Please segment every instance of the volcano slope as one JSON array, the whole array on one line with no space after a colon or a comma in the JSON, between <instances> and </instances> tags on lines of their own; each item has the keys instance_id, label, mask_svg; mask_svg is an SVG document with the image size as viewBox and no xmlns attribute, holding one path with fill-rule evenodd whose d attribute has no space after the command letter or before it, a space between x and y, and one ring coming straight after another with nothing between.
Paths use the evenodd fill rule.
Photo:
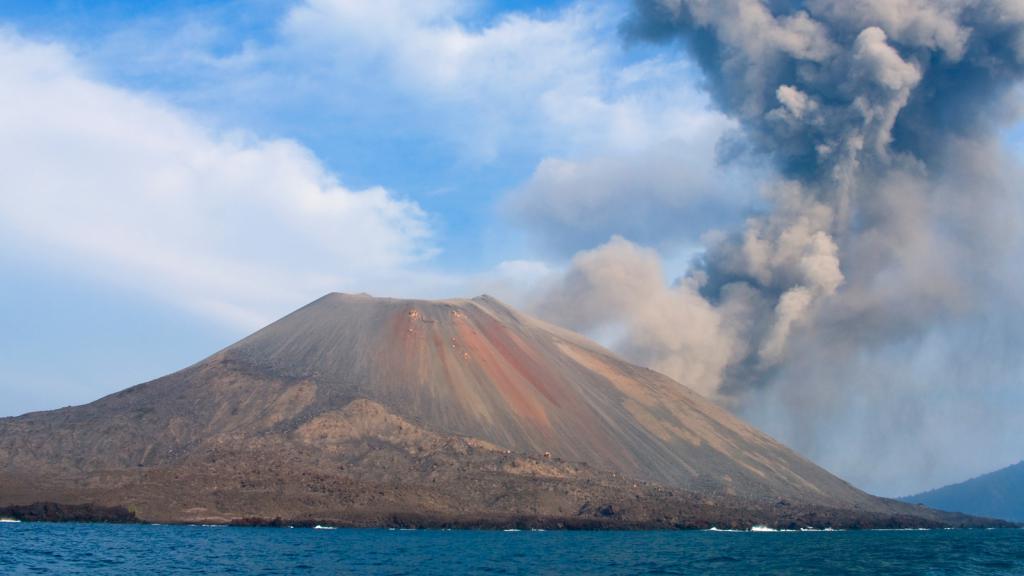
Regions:
<instances>
[{"instance_id":1,"label":"volcano slope","mask_svg":"<svg viewBox=\"0 0 1024 576\"><path fill-rule=\"evenodd\" d=\"M329 523L339 525L589 527L748 527L758 524L780 527L872 527L982 525L987 522L870 496L841 481L668 377L627 363L589 340L519 313L489 297L434 302L329 294L191 367L81 406L0 419L0 506L48 502L126 507L147 522L260 523L276 518L292 523Z\"/></svg>"}]
</instances>

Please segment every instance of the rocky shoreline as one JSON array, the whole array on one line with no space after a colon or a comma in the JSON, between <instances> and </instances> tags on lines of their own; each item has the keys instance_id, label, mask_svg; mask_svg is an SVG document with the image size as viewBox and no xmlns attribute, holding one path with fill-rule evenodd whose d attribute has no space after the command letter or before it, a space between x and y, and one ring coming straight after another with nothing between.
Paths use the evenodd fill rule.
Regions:
<instances>
[{"instance_id":1,"label":"rocky shoreline","mask_svg":"<svg viewBox=\"0 0 1024 576\"><path fill-rule=\"evenodd\" d=\"M142 522L133 511L121 506L108 507L89 503L85 504L64 504L53 502L36 502L28 505L0 506L0 518L10 519L27 522L87 522L129 524Z\"/></svg>"},{"instance_id":2,"label":"rocky shoreline","mask_svg":"<svg viewBox=\"0 0 1024 576\"><path fill-rule=\"evenodd\" d=\"M665 518L644 520L617 518L613 514L604 516L542 516L497 514L493 515L437 515L406 513L379 515L354 514L348 517L316 518L309 516L293 518L251 516L226 520L216 519L161 522L171 524L203 524L239 527L310 528L318 527L349 528L495 530L696 530L714 529L743 531L758 528L787 531L812 530L933 529L958 528L1014 528L1022 525L1004 521L952 514L945 522L925 521L916 516L864 515L849 516L838 510L815 510L796 515L788 515L775 518L730 517L678 519ZM0 507L0 518L29 522L65 522L139 524L148 522L130 509L122 506L104 506L92 504L63 504L55 502L36 502L31 504Z\"/></svg>"}]
</instances>

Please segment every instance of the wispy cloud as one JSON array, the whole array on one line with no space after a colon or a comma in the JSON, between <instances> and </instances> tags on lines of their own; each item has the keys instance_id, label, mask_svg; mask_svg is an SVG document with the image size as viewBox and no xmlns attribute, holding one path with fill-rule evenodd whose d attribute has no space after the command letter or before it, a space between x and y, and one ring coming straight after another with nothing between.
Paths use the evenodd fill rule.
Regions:
<instances>
[{"instance_id":1,"label":"wispy cloud","mask_svg":"<svg viewBox=\"0 0 1024 576\"><path fill-rule=\"evenodd\" d=\"M5 241L117 284L145 290L170 303L250 327L328 290L373 286L375 282L436 254L429 216L413 202L398 198L384 189L349 190L304 147L289 140L263 140L238 132L208 131L186 113L151 96L108 86L91 79L62 46L28 41L8 31L0 36L0 133L0 154L5 168L0 183L0 213Z\"/></svg>"}]
</instances>

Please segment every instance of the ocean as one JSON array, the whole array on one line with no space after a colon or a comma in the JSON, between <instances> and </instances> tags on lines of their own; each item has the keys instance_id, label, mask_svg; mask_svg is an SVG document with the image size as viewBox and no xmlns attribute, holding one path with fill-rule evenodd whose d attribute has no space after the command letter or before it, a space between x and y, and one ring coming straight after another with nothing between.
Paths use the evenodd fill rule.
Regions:
<instances>
[{"instance_id":1,"label":"ocean","mask_svg":"<svg viewBox=\"0 0 1024 576\"><path fill-rule=\"evenodd\" d=\"M214 527L194 526L24 523L0 523L0 574L290 574L387 575L535 574L565 576L581 574L633 575L645 574L798 575L1024 575L1024 529L903 531L769 532L724 532L702 531L656 532L476 531Z\"/></svg>"}]
</instances>

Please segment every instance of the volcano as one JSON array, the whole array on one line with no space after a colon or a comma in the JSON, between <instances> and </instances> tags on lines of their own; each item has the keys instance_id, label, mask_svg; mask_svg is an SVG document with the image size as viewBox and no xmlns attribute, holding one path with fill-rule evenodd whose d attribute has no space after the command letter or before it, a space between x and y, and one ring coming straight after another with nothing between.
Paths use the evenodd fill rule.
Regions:
<instances>
[{"instance_id":1,"label":"volcano","mask_svg":"<svg viewBox=\"0 0 1024 576\"><path fill-rule=\"evenodd\" d=\"M84 405L0 420L0 507L44 502L126 508L144 521L222 523L324 523L365 526L695 527L805 526L838 527L974 525L984 521L870 496L844 482L666 376L628 363L584 337L517 312L487 295L467 300L421 301L331 293L189 368Z\"/></svg>"}]
</instances>

